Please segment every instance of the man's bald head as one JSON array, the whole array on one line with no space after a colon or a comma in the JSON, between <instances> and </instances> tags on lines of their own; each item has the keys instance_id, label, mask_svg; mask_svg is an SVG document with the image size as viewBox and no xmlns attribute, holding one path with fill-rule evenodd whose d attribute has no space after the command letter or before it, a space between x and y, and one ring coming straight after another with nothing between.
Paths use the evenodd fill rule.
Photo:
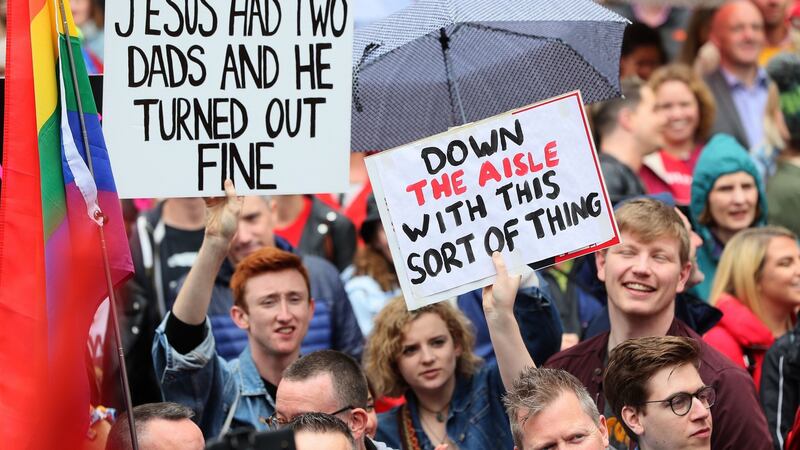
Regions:
<instances>
[{"instance_id":1,"label":"man's bald head","mask_svg":"<svg viewBox=\"0 0 800 450\"><path fill-rule=\"evenodd\" d=\"M757 67L759 55L765 43L765 39L763 19L759 10L754 4L746 0L738 0L725 3L717 11L712 20L710 39L719 50L723 68L733 71L737 69Z\"/></svg>"}]
</instances>

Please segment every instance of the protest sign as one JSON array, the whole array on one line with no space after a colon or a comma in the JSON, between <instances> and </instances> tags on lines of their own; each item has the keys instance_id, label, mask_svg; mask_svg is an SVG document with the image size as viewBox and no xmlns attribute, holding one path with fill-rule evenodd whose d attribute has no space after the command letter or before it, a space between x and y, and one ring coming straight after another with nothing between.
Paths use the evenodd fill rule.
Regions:
<instances>
[{"instance_id":1,"label":"protest sign","mask_svg":"<svg viewBox=\"0 0 800 450\"><path fill-rule=\"evenodd\" d=\"M345 191L348 183L352 57L352 5L346 0L126 0L106 3L104 129L120 197L173 197L221 195L225 178L233 179L239 194L279 194Z\"/></svg>"},{"instance_id":2,"label":"protest sign","mask_svg":"<svg viewBox=\"0 0 800 450\"><path fill-rule=\"evenodd\" d=\"M403 292L410 310L493 283L495 273L491 258L494 250L502 253L511 272L521 272L528 263L537 268L614 245L620 240L578 91L462 127L366 158L366 163Z\"/></svg>"}]
</instances>

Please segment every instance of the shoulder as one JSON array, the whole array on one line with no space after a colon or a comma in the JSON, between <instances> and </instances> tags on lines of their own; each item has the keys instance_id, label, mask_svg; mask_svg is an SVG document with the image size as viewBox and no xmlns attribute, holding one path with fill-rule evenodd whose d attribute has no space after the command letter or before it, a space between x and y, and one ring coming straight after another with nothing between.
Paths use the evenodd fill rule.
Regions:
<instances>
[{"instance_id":1,"label":"shoulder","mask_svg":"<svg viewBox=\"0 0 800 450\"><path fill-rule=\"evenodd\" d=\"M569 368L578 365L584 365L588 363L592 357L596 356L607 344L608 340L608 333L606 332L589 339L581 342L575 346L556 354L547 360L544 367L555 368L563 368L569 370Z\"/></svg>"},{"instance_id":2,"label":"shoulder","mask_svg":"<svg viewBox=\"0 0 800 450\"><path fill-rule=\"evenodd\" d=\"M352 225L352 222L344 215L339 213L314 196L312 198L312 202L311 216L314 217L315 221L322 223L328 223L335 226L342 225Z\"/></svg>"},{"instance_id":3,"label":"shoulder","mask_svg":"<svg viewBox=\"0 0 800 450\"><path fill-rule=\"evenodd\" d=\"M398 419L401 412L402 405L382 413L378 414L378 425L376 433L375 440L382 442L391 447L399 448L400 438L400 431Z\"/></svg>"},{"instance_id":4,"label":"shoulder","mask_svg":"<svg viewBox=\"0 0 800 450\"><path fill-rule=\"evenodd\" d=\"M705 341L700 341L700 366L699 370L703 379L709 384L716 381L735 391L736 387L730 386L729 382L740 386L743 383L752 385L752 379L748 373L741 367L733 362L730 357L724 354Z\"/></svg>"}]
</instances>

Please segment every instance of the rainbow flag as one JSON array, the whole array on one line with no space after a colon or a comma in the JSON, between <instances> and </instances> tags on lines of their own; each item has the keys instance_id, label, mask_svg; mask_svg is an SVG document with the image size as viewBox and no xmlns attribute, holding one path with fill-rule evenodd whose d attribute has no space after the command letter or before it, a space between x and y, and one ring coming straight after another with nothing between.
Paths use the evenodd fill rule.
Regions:
<instances>
[{"instance_id":1,"label":"rainbow flag","mask_svg":"<svg viewBox=\"0 0 800 450\"><path fill-rule=\"evenodd\" d=\"M77 448L88 433L90 375L85 367L87 333L95 310L108 293L99 236L99 223L103 223L113 284L121 284L133 273L121 210L100 125L68 0L64 0L68 32L64 31L59 0L8 0L7 53L2 192L0 196L0 375L0 446L6 449ZM78 98L81 102L92 161L88 161L78 112ZM72 50L77 77L73 77L67 46Z\"/></svg>"}]
</instances>

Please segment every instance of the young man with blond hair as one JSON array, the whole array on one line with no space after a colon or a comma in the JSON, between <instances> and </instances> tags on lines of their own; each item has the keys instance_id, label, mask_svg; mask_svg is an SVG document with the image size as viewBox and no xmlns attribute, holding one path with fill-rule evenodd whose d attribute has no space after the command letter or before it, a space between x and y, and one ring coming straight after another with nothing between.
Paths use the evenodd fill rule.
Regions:
<instances>
[{"instance_id":1,"label":"young man with blond hair","mask_svg":"<svg viewBox=\"0 0 800 450\"><path fill-rule=\"evenodd\" d=\"M682 336L700 340L699 336L674 315L675 294L684 289L691 272L689 235L681 219L672 207L653 199L643 198L629 201L618 208L615 213L622 244L595 254L598 277L606 285L611 331L600 334L550 358L545 366L564 369L576 376L587 388L601 412L605 413L609 427L612 449L626 449L631 444L618 418L607 406L602 378L609 352L628 339L651 336ZM771 443L764 416L759 406L754 386L749 375L707 344L700 342L700 376L706 384L714 387L719 398L715 410L717 419L711 438L713 449L771 449Z\"/></svg>"}]
</instances>

